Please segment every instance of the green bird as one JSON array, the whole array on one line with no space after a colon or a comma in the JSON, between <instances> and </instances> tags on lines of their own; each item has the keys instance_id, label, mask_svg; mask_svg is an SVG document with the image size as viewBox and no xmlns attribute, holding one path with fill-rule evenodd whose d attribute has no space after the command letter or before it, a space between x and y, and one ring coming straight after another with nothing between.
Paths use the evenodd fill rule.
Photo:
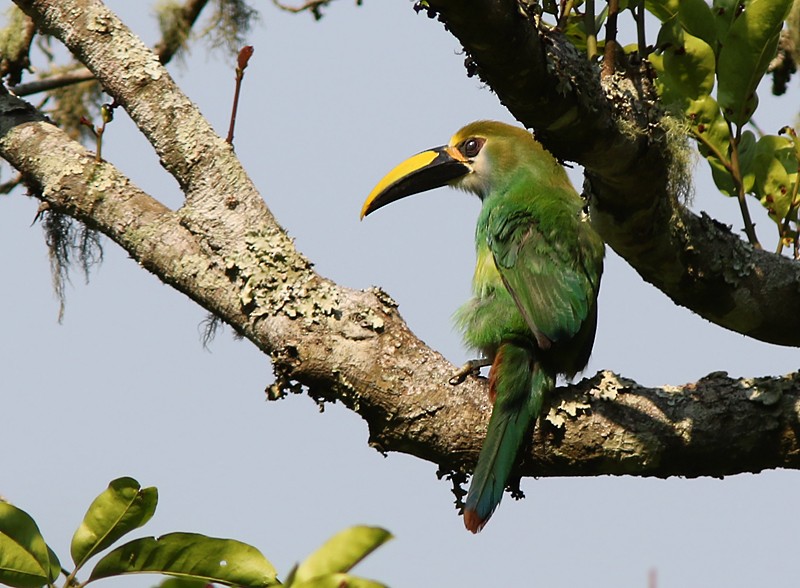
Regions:
<instances>
[{"instance_id":1,"label":"green bird","mask_svg":"<svg viewBox=\"0 0 800 588\"><path fill-rule=\"evenodd\" d=\"M478 120L458 130L447 145L418 153L393 169L375 186L362 207L361 218L403 197L447 185L476 194L483 201L476 228L477 261L472 284L473 297L455 313L466 343L481 353L484 359L466 364L466 372L480 365L491 365L488 380L493 411L465 503L464 524L474 534L482 529L500 502L520 450L542 410L544 396L554 388L558 374L571 378L586 366L593 346L597 320L597 298L603 266L604 244L587 219L582 198L573 188L562 166L526 130L499 122Z\"/></svg>"}]
</instances>

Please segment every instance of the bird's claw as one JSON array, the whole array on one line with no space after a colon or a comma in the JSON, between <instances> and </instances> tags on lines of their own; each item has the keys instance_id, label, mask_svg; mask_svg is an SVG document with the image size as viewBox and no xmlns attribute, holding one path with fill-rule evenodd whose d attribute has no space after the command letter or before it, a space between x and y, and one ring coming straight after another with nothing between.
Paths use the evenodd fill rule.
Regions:
<instances>
[{"instance_id":1,"label":"bird's claw","mask_svg":"<svg viewBox=\"0 0 800 588\"><path fill-rule=\"evenodd\" d=\"M479 376L481 368L487 366L491 365L491 360L483 358L484 359L476 359L468 361L460 368L456 372L449 380L449 384L454 386L460 384L469 376Z\"/></svg>"}]
</instances>

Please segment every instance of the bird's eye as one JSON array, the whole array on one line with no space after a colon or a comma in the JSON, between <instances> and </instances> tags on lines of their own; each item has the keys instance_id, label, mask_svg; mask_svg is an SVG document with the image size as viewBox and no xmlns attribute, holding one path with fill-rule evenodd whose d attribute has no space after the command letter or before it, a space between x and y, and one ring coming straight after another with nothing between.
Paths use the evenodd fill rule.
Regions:
<instances>
[{"instance_id":1,"label":"bird's eye","mask_svg":"<svg viewBox=\"0 0 800 588\"><path fill-rule=\"evenodd\" d=\"M486 139L478 138L470 138L463 142L461 147L461 151L466 157L471 158L477 156L481 149Z\"/></svg>"}]
</instances>

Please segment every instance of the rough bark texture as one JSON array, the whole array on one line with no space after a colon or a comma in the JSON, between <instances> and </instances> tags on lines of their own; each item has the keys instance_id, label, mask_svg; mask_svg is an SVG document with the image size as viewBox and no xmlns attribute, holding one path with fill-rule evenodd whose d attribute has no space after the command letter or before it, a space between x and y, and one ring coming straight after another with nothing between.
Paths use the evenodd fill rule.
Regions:
<instances>
[{"instance_id":1,"label":"rough bark texture","mask_svg":"<svg viewBox=\"0 0 800 588\"><path fill-rule=\"evenodd\" d=\"M484 381L474 377L455 387L446 383L455 368L414 336L398 314L395 303L381 290L356 291L343 288L316 274L277 224L229 146L217 136L151 52L97 0L15 0L38 25L60 38L127 111L186 193L186 204L174 213L136 187L109 163L100 162L25 102L5 92L0 95L0 154L23 173L34 194L55 210L77 218L119 243L143 266L231 325L273 358L277 379L275 390L297 390L302 384L317 398L341 401L368 421L373 445L384 451L403 451L441 465L446 470L468 470L477 457L489 414ZM517 115L540 131L555 151L588 165L599 225L614 247L627 252L644 276L658 267L669 269L666 286L680 286L680 291L667 290L677 301L691 299L714 279L726 288L716 296L736 301L740 289L756 288L758 272L794 275L779 259L765 271L762 259L711 221L690 216L667 193L669 162L648 133L621 133L593 72L556 37L543 37L503 2L440 3L449 24L479 62L483 74ZM606 372L556 394L520 470L523 475L720 475L778 467L800 467L797 433L800 429L800 375L739 382L718 373L683 387L648 389ZM565 60L557 69L586 76L586 85L572 87L563 96L542 49L546 45L561 50ZM511 63L484 46L505 30L505 55L522 59ZM771 312L766 306L749 328L750 334L766 332ZM556 94L559 111L542 119L541 113ZM472 15L461 24L456 16L484 8L486 21ZM706 259L709 236L722 243L718 252ZM796 319L782 315L776 338L788 338L781 329ZM728 320L740 308L733 304L719 315ZM600 155L602 149L614 152L612 168ZM740 265L727 265L727 254L743 260ZM527 83L539 83L538 91L525 90ZM471 20L483 24L473 32ZM651 172L637 170L644 163Z\"/></svg>"}]
</instances>

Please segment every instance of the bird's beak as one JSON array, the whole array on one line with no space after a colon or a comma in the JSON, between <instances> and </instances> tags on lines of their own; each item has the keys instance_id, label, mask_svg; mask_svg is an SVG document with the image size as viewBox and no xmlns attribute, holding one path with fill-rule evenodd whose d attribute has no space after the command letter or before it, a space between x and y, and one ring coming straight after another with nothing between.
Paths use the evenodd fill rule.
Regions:
<instances>
[{"instance_id":1,"label":"bird's beak","mask_svg":"<svg viewBox=\"0 0 800 588\"><path fill-rule=\"evenodd\" d=\"M456 148L449 146L442 146L422 152L409 158L390 171L375 187L365 201L361 211L361 218L390 203L410 195L441 187L469 173L471 168L467 160Z\"/></svg>"}]
</instances>

